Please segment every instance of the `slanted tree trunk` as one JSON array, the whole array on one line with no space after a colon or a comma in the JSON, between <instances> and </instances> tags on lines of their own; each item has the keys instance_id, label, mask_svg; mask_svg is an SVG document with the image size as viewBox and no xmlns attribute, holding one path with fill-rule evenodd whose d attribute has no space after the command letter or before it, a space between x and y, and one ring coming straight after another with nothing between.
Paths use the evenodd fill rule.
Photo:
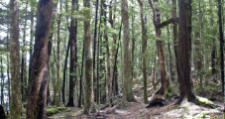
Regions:
<instances>
[{"instance_id":1,"label":"slanted tree trunk","mask_svg":"<svg viewBox=\"0 0 225 119\"><path fill-rule=\"evenodd\" d=\"M160 68L161 80L161 88L155 93L157 94L164 95L164 94L169 86L169 82L167 78L166 67L166 62L163 48L162 41L157 40L156 43L158 51L159 61ZM168 19L168 20L161 23L160 22L160 14L159 9L155 6L153 4L152 0L148 0L151 7L153 11L153 22L155 27L156 37L160 37L161 35L161 28L162 28L170 24L178 21L178 18L174 18ZM155 2L157 2L156 0Z\"/></svg>"},{"instance_id":2,"label":"slanted tree trunk","mask_svg":"<svg viewBox=\"0 0 225 119\"><path fill-rule=\"evenodd\" d=\"M128 5L127 0L121 0L121 8L122 12L121 12L123 27L123 49L124 47L123 52L124 58L123 62L124 66L123 73L123 102L125 102L125 100L129 102L136 101L136 99L134 97L132 88L131 73L131 61L130 57L129 38L129 20L128 9Z\"/></svg>"},{"instance_id":3,"label":"slanted tree trunk","mask_svg":"<svg viewBox=\"0 0 225 119\"><path fill-rule=\"evenodd\" d=\"M180 97L177 103L179 105L186 95L188 99L188 101L195 101L196 99L196 98L193 91L193 85L191 77L191 43L192 41L191 36L191 32L192 24L191 26L192 20L191 22L192 14L191 0L185 0L187 1L181 0L179 2L179 17L180 15L179 22L179 33L178 52L178 75L179 83Z\"/></svg>"},{"instance_id":4,"label":"slanted tree trunk","mask_svg":"<svg viewBox=\"0 0 225 119\"><path fill-rule=\"evenodd\" d=\"M141 19L142 33L142 72L143 76L144 92L144 103L146 104L148 103L147 96L147 79L146 64L146 51L145 53L147 44L147 38L145 25L143 15L143 4L141 0L138 0L138 2L140 6L140 15Z\"/></svg>"},{"instance_id":5,"label":"slanted tree trunk","mask_svg":"<svg viewBox=\"0 0 225 119\"><path fill-rule=\"evenodd\" d=\"M71 15L72 19L71 20L70 31L70 35L69 39L71 44L70 45L70 73L69 90L69 97L68 101L67 106L74 106L74 93L75 85L77 77L76 74L77 74L76 70L77 64L77 47L76 43L77 37L77 21L72 15L75 11L75 7L77 7L78 3L78 1L76 0L72 0L72 6L73 6L71 10L72 14Z\"/></svg>"},{"instance_id":6,"label":"slanted tree trunk","mask_svg":"<svg viewBox=\"0 0 225 119\"><path fill-rule=\"evenodd\" d=\"M169 82L167 78L166 71L166 66L165 68L166 64L166 59L164 54L163 43L162 41L157 40L156 42L157 48L159 59L160 72L161 80L161 88L155 93L158 94L163 95L167 89L169 85Z\"/></svg>"},{"instance_id":7,"label":"slanted tree trunk","mask_svg":"<svg viewBox=\"0 0 225 119\"><path fill-rule=\"evenodd\" d=\"M10 0L10 60L11 78L11 96L14 98L10 98L10 117L13 119L20 119L21 117L21 93L20 70L20 56L19 52L20 52L19 34L19 30L18 17L19 17L18 10L18 1L16 0Z\"/></svg>"},{"instance_id":8,"label":"slanted tree trunk","mask_svg":"<svg viewBox=\"0 0 225 119\"><path fill-rule=\"evenodd\" d=\"M91 37L90 26L90 22L91 14L90 9L89 9L85 11L85 18L89 20L84 21L84 107L83 112L84 114L88 114L89 112L89 110L92 104L92 98L93 100L92 91L93 87L92 82L92 72L93 74L92 65L92 54ZM83 3L84 7L90 8L90 0L84 0Z\"/></svg>"},{"instance_id":9,"label":"slanted tree trunk","mask_svg":"<svg viewBox=\"0 0 225 119\"><path fill-rule=\"evenodd\" d=\"M31 60L31 67L29 80L28 95L27 116L28 119L42 119L47 118L46 111L46 101L47 91L48 81L45 77L49 74L45 72L48 72L48 45L49 35L51 20L53 9L53 0L39 0L36 27L35 43L33 56Z\"/></svg>"}]
</instances>

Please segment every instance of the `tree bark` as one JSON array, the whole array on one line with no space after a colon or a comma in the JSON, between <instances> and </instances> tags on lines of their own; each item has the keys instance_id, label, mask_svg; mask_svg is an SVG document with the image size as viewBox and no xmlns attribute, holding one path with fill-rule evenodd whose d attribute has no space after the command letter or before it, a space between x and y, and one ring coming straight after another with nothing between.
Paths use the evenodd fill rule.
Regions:
<instances>
[{"instance_id":1,"label":"tree bark","mask_svg":"<svg viewBox=\"0 0 225 119\"><path fill-rule=\"evenodd\" d=\"M95 14L95 21L94 36L94 44L93 48L94 46L93 53L93 84L96 85L97 81L96 80L96 76L97 76L95 72L95 68L96 64L95 63L96 59L95 61L96 55L95 57L96 53L96 44L97 30L98 15L98 4L99 4L98 0L96 0L96 6L95 4L96 9ZM97 87L93 89L95 89L94 92L95 95L94 100L96 102L99 104L99 97L97 95L97 89L96 91L97 88Z\"/></svg>"},{"instance_id":2,"label":"tree bark","mask_svg":"<svg viewBox=\"0 0 225 119\"><path fill-rule=\"evenodd\" d=\"M20 53L19 32L19 25L18 20L19 16L18 11L19 11L18 6L18 1L16 0L10 0L10 60L11 78L11 96L14 98L10 98L10 117L13 119L20 119L21 117L21 93L20 70L20 56L19 51Z\"/></svg>"},{"instance_id":3,"label":"tree bark","mask_svg":"<svg viewBox=\"0 0 225 119\"><path fill-rule=\"evenodd\" d=\"M158 52L159 60L160 69L161 81L161 85L160 89L155 93L157 94L164 95L164 94L169 86L169 82L167 78L166 67L166 62L163 48L163 44L162 41L157 40L156 43ZM156 37L160 37L161 35L161 28L170 24L178 21L178 18L172 18L168 20L161 23L160 22L160 13L157 7L153 5L152 0L148 0L153 11L153 22L155 27Z\"/></svg>"},{"instance_id":4,"label":"tree bark","mask_svg":"<svg viewBox=\"0 0 225 119\"><path fill-rule=\"evenodd\" d=\"M69 91L69 99L67 105L68 106L74 106L74 96L73 98L74 94L75 85L77 78L77 74L76 70L77 64L77 47L76 43L77 39L77 20L75 18L74 19L72 15L75 11L75 7L77 10L78 1L76 0L72 0L72 9L71 13L72 11L71 17L72 17L71 21L70 32L70 37L69 39L71 44L70 45L70 74Z\"/></svg>"},{"instance_id":5,"label":"tree bark","mask_svg":"<svg viewBox=\"0 0 225 119\"><path fill-rule=\"evenodd\" d=\"M224 39L223 32L222 15L223 15L222 6L221 0L218 0L218 10L219 24L219 32L220 46L220 60L221 58L220 63L221 76L222 88L222 92L224 92Z\"/></svg>"},{"instance_id":6,"label":"tree bark","mask_svg":"<svg viewBox=\"0 0 225 119\"><path fill-rule=\"evenodd\" d=\"M26 11L25 14L25 21L23 31L23 45L22 52L22 56L21 60L22 58L21 65L21 81L22 85L21 86L22 102L28 102L26 101L27 99L27 69L26 71L27 63L26 65L27 59L26 61L27 57L27 53L25 49L26 45L26 32L27 22ZM27 1L26 5L25 10L27 9L28 3Z\"/></svg>"},{"instance_id":7,"label":"tree bark","mask_svg":"<svg viewBox=\"0 0 225 119\"><path fill-rule=\"evenodd\" d=\"M178 23L174 22L172 27L173 31L173 39L174 49L175 59L176 71L178 75L178 70L179 72L178 67L178 47L177 49L178 45L178 42L177 38L178 40L177 28L177 24ZM176 18L176 15L177 11L176 13L177 9L177 0L172 0L172 17L175 18Z\"/></svg>"},{"instance_id":8,"label":"tree bark","mask_svg":"<svg viewBox=\"0 0 225 119\"><path fill-rule=\"evenodd\" d=\"M128 5L127 0L121 0L121 8L122 12L121 13L123 25L123 49L124 47L123 52L124 58L123 62L124 66L123 73L123 102L125 102L125 100L129 102L136 101L136 99L134 97L132 88L131 73L131 61L130 56L129 39L129 20L128 9Z\"/></svg>"},{"instance_id":9,"label":"tree bark","mask_svg":"<svg viewBox=\"0 0 225 119\"><path fill-rule=\"evenodd\" d=\"M41 119L47 118L46 111L46 98L47 92L48 80L45 78L48 74L48 65L47 67L48 61L48 43L49 35L51 20L53 9L53 0L39 0L36 27L35 43L33 56L31 60L31 67L29 80L28 95L27 116L28 119L38 119L43 118Z\"/></svg>"},{"instance_id":10,"label":"tree bark","mask_svg":"<svg viewBox=\"0 0 225 119\"><path fill-rule=\"evenodd\" d=\"M82 89L83 85L82 87L83 77L83 66L84 62L83 64L84 60L84 43L83 41L83 45L82 58L81 68L80 81L80 90L78 103L78 107L82 108L81 107L81 102L82 104L81 98L82 100L82 96L83 90L82 92L83 88Z\"/></svg>"},{"instance_id":11,"label":"tree bark","mask_svg":"<svg viewBox=\"0 0 225 119\"><path fill-rule=\"evenodd\" d=\"M164 54L163 43L162 41L157 40L156 42L157 48L159 59L160 72L161 80L161 85L160 89L155 93L157 94L164 95L164 94L167 89L169 85L169 82L167 78L166 71L166 67L165 69L166 63L166 59Z\"/></svg>"},{"instance_id":12,"label":"tree bark","mask_svg":"<svg viewBox=\"0 0 225 119\"><path fill-rule=\"evenodd\" d=\"M107 27L107 20L106 22L107 16L107 7L105 2L107 1L103 0L103 4L104 12L103 10L104 20L104 26L105 24L104 33L105 44L106 50L106 70L107 68L106 73L107 73L106 76L106 80L108 91L108 100L110 100L111 96L111 76L110 72L111 74L110 67L110 56L109 47L108 40L107 29L106 25Z\"/></svg>"},{"instance_id":13,"label":"tree bark","mask_svg":"<svg viewBox=\"0 0 225 119\"><path fill-rule=\"evenodd\" d=\"M83 112L84 114L88 114L89 112L89 110L92 104L92 97L93 99L92 92L93 87L92 80L92 72L93 74L92 65L92 54L91 39L90 26L90 22L91 14L90 9L89 9L85 11L85 18L89 20L84 21L84 69L85 67L84 74L84 107ZM83 3L84 7L89 8L90 8L90 0L84 0Z\"/></svg>"},{"instance_id":14,"label":"tree bark","mask_svg":"<svg viewBox=\"0 0 225 119\"><path fill-rule=\"evenodd\" d=\"M147 42L147 38L145 25L143 15L143 4L141 0L138 0L138 2L140 6L140 15L141 19L142 33L142 72L143 76L144 92L144 103L146 104L148 103L147 96L147 79L146 64L146 54L145 50L146 52Z\"/></svg>"},{"instance_id":15,"label":"tree bark","mask_svg":"<svg viewBox=\"0 0 225 119\"><path fill-rule=\"evenodd\" d=\"M61 21L62 12L61 14L62 10L62 0L60 0L59 5L60 8L58 9L60 9L58 14L57 27L57 78L56 85L54 86L58 87L56 89L56 96L54 100L55 100L55 105L58 106L60 105L60 91L61 87L60 85L61 81L61 77L60 73L61 73L60 71L61 67L60 48L61 39L60 37Z\"/></svg>"},{"instance_id":16,"label":"tree bark","mask_svg":"<svg viewBox=\"0 0 225 119\"><path fill-rule=\"evenodd\" d=\"M177 103L179 105L186 95L188 99L188 101L195 101L196 99L196 98L193 91L193 85L191 77L191 44L192 40L191 38L192 24L191 26L192 20L191 22L192 15L192 11L191 0L180 0L179 3L179 14L180 18L179 23L179 33L178 52L178 65L179 69L178 74L180 94L180 97Z\"/></svg>"},{"instance_id":17,"label":"tree bark","mask_svg":"<svg viewBox=\"0 0 225 119\"><path fill-rule=\"evenodd\" d=\"M1 56L1 105L5 104L4 103L4 78L3 67L2 58L2 54Z\"/></svg>"}]
</instances>

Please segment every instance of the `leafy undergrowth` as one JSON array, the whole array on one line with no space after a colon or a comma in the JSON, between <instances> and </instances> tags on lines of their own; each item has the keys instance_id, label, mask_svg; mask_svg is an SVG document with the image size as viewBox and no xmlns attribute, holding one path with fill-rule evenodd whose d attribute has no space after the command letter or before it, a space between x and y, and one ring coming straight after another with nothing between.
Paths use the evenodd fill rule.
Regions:
<instances>
[{"instance_id":1,"label":"leafy undergrowth","mask_svg":"<svg viewBox=\"0 0 225 119\"><path fill-rule=\"evenodd\" d=\"M50 119L85 119L83 118L90 119L183 119L181 118L188 119L202 118L207 119L222 119L223 113L223 103L222 98L223 100L223 95L210 95L200 95L203 94L199 89L196 93L198 98L202 102L206 104L210 104L213 103L219 105L219 106L214 109L208 108L202 106L196 105L192 102L188 102L186 99L178 106L173 105L174 102L171 102L167 105L161 107L157 106L149 108L144 107L148 105L143 103L143 89L142 85L135 85L133 90L136 98L138 102L126 102L124 107L121 102L122 98L120 97L117 98L113 107L108 107L103 110L99 110L102 106L103 105L97 106L97 112L93 113L91 113L88 115L83 115L82 112L82 108L72 107L71 106L70 111L64 112L60 112L51 116L47 117ZM148 88L148 94L154 94L155 90L152 88ZM213 97L217 99L210 102L209 97ZM150 98L154 95L149 95ZM207 99L203 97L207 97L208 99ZM157 86L158 90L159 86Z\"/></svg>"}]
</instances>

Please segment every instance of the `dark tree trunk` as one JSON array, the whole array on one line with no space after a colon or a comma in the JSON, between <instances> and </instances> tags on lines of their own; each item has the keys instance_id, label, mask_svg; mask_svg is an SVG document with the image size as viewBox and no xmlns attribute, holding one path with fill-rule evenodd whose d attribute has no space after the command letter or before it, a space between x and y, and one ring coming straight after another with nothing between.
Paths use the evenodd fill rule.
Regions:
<instances>
[{"instance_id":1,"label":"dark tree trunk","mask_svg":"<svg viewBox=\"0 0 225 119\"><path fill-rule=\"evenodd\" d=\"M29 80L28 97L27 114L27 118L32 119L42 119L47 118L46 111L46 98L47 94L48 78L44 78L48 76L48 55L48 45L49 35L51 20L53 9L53 0L39 0L37 18L36 30L35 41L34 51L33 56L31 60L31 67Z\"/></svg>"},{"instance_id":2,"label":"dark tree trunk","mask_svg":"<svg viewBox=\"0 0 225 119\"><path fill-rule=\"evenodd\" d=\"M180 18L179 23L179 33L178 52L178 74L180 94L180 98L177 103L177 104L181 103L181 102L187 94L188 101L195 101L196 99L196 98L193 91L193 85L191 77L191 43L192 41L191 36L192 24L191 26L192 20L191 22L192 14L191 0L185 0L187 1L181 0L179 2L179 14Z\"/></svg>"},{"instance_id":3,"label":"dark tree trunk","mask_svg":"<svg viewBox=\"0 0 225 119\"><path fill-rule=\"evenodd\" d=\"M80 83L78 84L80 84L79 88L80 86L79 98L78 103L78 107L82 108L81 107L81 105L82 101L80 100L82 100L82 96L83 90L82 92L83 88L82 89L83 85L82 87L83 83L82 85L83 79L83 66L84 62L83 64L84 60L84 43L83 41L83 46L82 57L81 70L80 79Z\"/></svg>"},{"instance_id":4,"label":"dark tree trunk","mask_svg":"<svg viewBox=\"0 0 225 119\"><path fill-rule=\"evenodd\" d=\"M52 33L49 38L48 47L48 56L49 54L48 59L47 64L48 62L47 66L48 64L48 70L49 68L50 57L51 53L52 45L52 42L49 40L52 39L53 33ZM46 105L51 104L51 100L50 93L49 84L48 82L47 93L47 100ZM45 80L50 80L49 77L49 70L45 72L46 74L45 73L46 77L45 78L44 76Z\"/></svg>"},{"instance_id":5,"label":"dark tree trunk","mask_svg":"<svg viewBox=\"0 0 225 119\"><path fill-rule=\"evenodd\" d=\"M173 31L173 41L174 49L175 59L174 57L175 61L175 64L177 73L177 75L179 70L178 69L178 53L177 49L178 51L177 45L178 47L178 42L177 37L178 39L177 28L177 24L178 23L174 22L172 27ZM172 0L172 17L175 18L176 18L177 4L177 0Z\"/></svg>"},{"instance_id":6,"label":"dark tree trunk","mask_svg":"<svg viewBox=\"0 0 225 119\"><path fill-rule=\"evenodd\" d=\"M220 63L221 76L222 88L222 92L224 92L224 40L223 31L222 14L223 16L222 11L223 13L222 9L222 5L221 0L218 0L218 10L219 24L219 31L220 45L220 60L221 58Z\"/></svg>"},{"instance_id":7,"label":"dark tree trunk","mask_svg":"<svg viewBox=\"0 0 225 119\"><path fill-rule=\"evenodd\" d=\"M104 44L103 46L104 42L105 43L102 39L102 34L103 33L99 32L99 56L101 55L104 57L100 59L99 57L100 62L99 60L100 69L99 74L100 72L99 80L100 78L99 82L102 82L98 85L100 85L100 90L99 88L100 95L99 93L100 97L100 103L106 103L106 89L105 91L106 85L106 80L105 71L106 73L105 66L105 54L106 54L104 50L103 49ZM100 21L100 23L104 22L103 20L105 19L101 19L104 15L103 3L105 1L101 0L101 10L100 14L101 12L100 18L101 16ZM99 30L100 32L100 28L103 26L100 24L99 24ZM102 72L104 73L101 73Z\"/></svg>"},{"instance_id":8,"label":"dark tree trunk","mask_svg":"<svg viewBox=\"0 0 225 119\"><path fill-rule=\"evenodd\" d=\"M69 91L69 97L68 101L67 106L74 106L74 93L75 85L77 78L76 74L77 74L76 68L77 66L77 47L76 43L77 39L77 20L73 18L73 15L72 17L70 29L70 37L69 39L71 44L70 45L70 74ZM76 0L72 0L72 6L77 7L78 3L78 1ZM75 9L74 7L72 10L72 13L74 13Z\"/></svg>"},{"instance_id":9,"label":"dark tree trunk","mask_svg":"<svg viewBox=\"0 0 225 119\"><path fill-rule=\"evenodd\" d=\"M212 38L212 44L211 59L211 65L212 69L211 72L213 76L216 72L215 63L216 65L215 59L216 61L216 42L215 38ZM211 11L210 10L211 15L210 20L210 25L212 26L214 23L214 19L213 21L214 16L212 12L212 6L213 8L212 1L213 0L210 0L209 3L210 3L210 7ZM212 35L216 34L215 33L215 30L214 30Z\"/></svg>"},{"instance_id":10,"label":"dark tree trunk","mask_svg":"<svg viewBox=\"0 0 225 119\"><path fill-rule=\"evenodd\" d=\"M67 68L68 56L70 45L70 40L68 40L67 48L66 51L65 62L63 72L63 80L62 84L63 82L62 87L62 101L65 106L65 84L66 80L65 82L66 78L66 72Z\"/></svg>"},{"instance_id":11,"label":"dark tree trunk","mask_svg":"<svg viewBox=\"0 0 225 119\"><path fill-rule=\"evenodd\" d=\"M2 58L2 54L1 56L1 105L5 104L4 103L4 78L3 67Z\"/></svg>"}]
</instances>

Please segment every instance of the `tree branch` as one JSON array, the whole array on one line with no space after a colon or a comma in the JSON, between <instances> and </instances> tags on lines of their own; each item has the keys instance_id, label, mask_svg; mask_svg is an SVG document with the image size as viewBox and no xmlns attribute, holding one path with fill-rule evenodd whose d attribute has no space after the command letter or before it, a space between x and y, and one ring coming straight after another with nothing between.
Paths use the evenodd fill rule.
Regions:
<instances>
[{"instance_id":1,"label":"tree branch","mask_svg":"<svg viewBox=\"0 0 225 119\"><path fill-rule=\"evenodd\" d=\"M179 22L179 17L175 17L177 18L172 18L159 24L156 24L155 26L160 29L161 28L162 28L172 23Z\"/></svg>"}]
</instances>

